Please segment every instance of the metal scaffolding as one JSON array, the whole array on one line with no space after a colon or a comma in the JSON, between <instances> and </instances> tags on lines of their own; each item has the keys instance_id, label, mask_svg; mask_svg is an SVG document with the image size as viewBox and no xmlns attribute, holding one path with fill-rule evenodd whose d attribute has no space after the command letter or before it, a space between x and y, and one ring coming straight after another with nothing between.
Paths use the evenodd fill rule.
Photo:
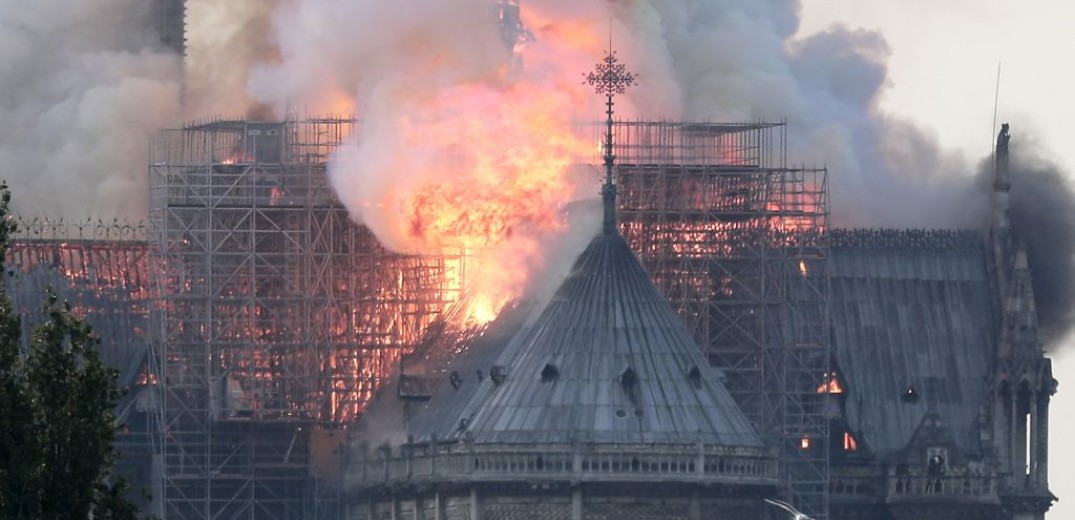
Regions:
<instances>
[{"instance_id":1,"label":"metal scaffolding","mask_svg":"<svg viewBox=\"0 0 1075 520\"><path fill-rule=\"evenodd\" d=\"M150 247L158 296L151 315L153 345L152 370L161 383L162 399L158 421L163 513L169 518L307 518L333 509L318 489L340 460L338 429L358 416L402 352L411 347L446 302L456 299L459 263L451 258L400 255L384 250L369 230L353 223L328 184L326 166L329 154L357 129L353 120L324 119L280 122L213 121L164 132L151 144Z\"/></svg>"},{"instance_id":2,"label":"metal scaffolding","mask_svg":"<svg viewBox=\"0 0 1075 520\"><path fill-rule=\"evenodd\" d=\"M358 416L402 353L409 352L444 306L459 297L465 263L461 257L400 255L386 251L366 228L353 224L328 185L325 170L329 154L356 130L354 121L329 119L298 122L214 121L163 132L152 146L150 242L157 299L152 311L152 375L161 382L162 400L158 418L162 512L170 518L298 518L316 513L320 480L339 464L337 429ZM728 388L779 453L791 499L808 513L822 517L827 509L828 428L819 391L828 369L827 188L825 170L786 167L784 124L693 124L669 122L622 122L615 125L621 230L714 364L725 371Z\"/></svg>"},{"instance_id":3,"label":"metal scaffolding","mask_svg":"<svg viewBox=\"0 0 1075 520\"><path fill-rule=\"evenodd\" d=\"M828 499L828 427L819 392L828 370L829 354L827 249L823 232L828 224L826 169L788 168L785 163L785 125L764 123L720 124L661 122L622 122L615 125L616 180L619 195L621 231L716 367L724 370L729 391L779 454L790 499L812 517L825 517Z\"/></svg>"}]
</instances>

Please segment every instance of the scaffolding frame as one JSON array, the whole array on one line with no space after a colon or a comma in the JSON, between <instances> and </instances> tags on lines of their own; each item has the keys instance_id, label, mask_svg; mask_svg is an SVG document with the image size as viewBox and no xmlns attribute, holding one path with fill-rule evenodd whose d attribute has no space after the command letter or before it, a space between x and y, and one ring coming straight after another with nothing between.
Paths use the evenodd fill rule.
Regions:
<instances>
[{"instance_id":1,"label":"scaffolding frame","mask_svg":"<svg viewBox=\"0 0 1075 520\"><path fill-rule=\"evenodd\" d=\"M828 507L828 423L818 389L827 376L829 360L828 251L824 232L828 227L827 170L786 167L786 126L782 123L749 123L725 124L634 121L614 124L620 230L678 313L714 365L724 370L727 388L778 455L790 501L813 518L826 518Z\"/></svg>"},{"instance_id":2,"label":"scaffolding frame","mask_svg":"<svg viewBox=\"0 0 1075 520\"><path fill-rule=\"evenodd\" d=\"M409 352L444 306L460 297L465 265L463 257L398 255L385 250L366 228L353 224L329 187L325 170L331 152L357 130L353 119L325 119L296 122L210 121L163 132L151 147L151 208L149 237L157 295L152 313L152 373L161 383L161 405L157 421L162 513L171 518L302 518L331 510L313 470L339 463L315 459L315 454L339 458L338 450L325 449L325 436L356 418L403 353ZM723 124L637 121L614 124L621 230L713 363L725 371L727 387L779 456L790 500L810 515L823 519L828 509L828 426L818 389L828 372L827 170L787 167L784 123Z\"/></svg>"},{"instance_id":3,"label":"scaffolding frame","mask_svg":"<svg viewBox=\"0 0 1075 520\"><path fill-rule=\"evenodd\" d=\"M160 382L161 404L157 419L161 515L181 519L306 518L332 514L331 484L317 478L315 469L339 464L339 449L324 449L325 434L344 427L360 414L402 353L413 347L423 329L459 291L451 285L460 263L447 257L404 255L386 251L367 228L354 224L330 187L325 170L330 154L356 131L356 122L347 118L281 122L209 121L163 132L151 143L151 200L149 240L157 293L151 316L153 344L150 368ZM336 460L315 460L311 453Z\"/></svg>"}]
</instances>

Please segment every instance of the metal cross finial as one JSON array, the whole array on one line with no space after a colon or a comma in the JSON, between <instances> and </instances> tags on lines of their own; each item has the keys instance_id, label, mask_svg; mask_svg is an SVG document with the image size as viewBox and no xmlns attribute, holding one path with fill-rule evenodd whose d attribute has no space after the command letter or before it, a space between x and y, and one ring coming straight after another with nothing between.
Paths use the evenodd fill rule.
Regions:
<instances>
[{"instance_id":1,"label":"metal cross finial","mask_svg":"<svg viewBox=\"0 0 1075 520\"><path fill-rule=\"evenodd\" d=\"M585 75L586 83L594 87L596 93L611 96L625 93L627 88L637 84L637 76L626 69L625 65L618 61L615 51L609 50L602 61L598 63L593 71Z\"/></svg>"},{"instance_id":2,"label":"metal cross finial","mask_svg":"<svg viewBox=\"0 0 1075 520\"><path fill-rule=\"evenodd\" d=\"M613 153L613 137L612 133L613 119L614 95L625 93L627 88L636 84L637 76L627 70L625 66L618 61L615 52L612 48L610 35L610 47L603 60L599 62L593 71L584 75L585 83L592 85L597 93L607 95L606 108L606 131L604 145L604 163L606 170L605 182L602 188L602 196L604 207L604 223L603 230L607 235L616 232L615 205L616 190L613 178L613 168L615 157Z\"/></svg>"}]
</instances>

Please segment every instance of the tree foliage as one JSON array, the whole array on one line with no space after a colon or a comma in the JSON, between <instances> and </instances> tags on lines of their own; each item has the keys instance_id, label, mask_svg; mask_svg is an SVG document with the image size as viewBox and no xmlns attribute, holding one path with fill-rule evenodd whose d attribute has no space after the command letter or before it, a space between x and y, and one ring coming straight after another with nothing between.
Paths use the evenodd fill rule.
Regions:
<instances>
[{"instance_id":1,"label":"tree foliage","mask_svg":"<svg viewBox=\"0 0 1075 520\"><path fill-rule=\"evenodd\" d=\"M137 517L137 508L125 498L126 484L120 479L112 478L115 456L112 445L116 434L115 406L122 393L118 385L118 372L106 366L98 354L98 340L89 326L50 290L44 310L44 321L33 330L28 351L21 344L21 322L0 282L0 519L133 519ZM15 229L8 207L11 192L0 182L0 272L6 273L5 260L10 238Z\"/></svg>"}]
</instances>

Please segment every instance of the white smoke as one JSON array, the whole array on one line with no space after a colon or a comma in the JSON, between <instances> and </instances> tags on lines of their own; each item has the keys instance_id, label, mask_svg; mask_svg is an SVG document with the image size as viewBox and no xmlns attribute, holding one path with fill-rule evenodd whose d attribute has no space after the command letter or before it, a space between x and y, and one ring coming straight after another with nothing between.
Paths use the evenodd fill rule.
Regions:
<instances>
[{"instance_id":1,"label":"white smoke","mask_svg":"<svg viewBox=\"0 0 1075 520\"><path fill-rule=\"evenodd\" d=\"M273 14L285 3L281 0L186 0L187 48L186 52L184 92L186 118L222 117L248 118L254 120L265 120L284 116L283 110L277 114L249 100L248 91L251 87L250 74L255 67L279 61L277 37L271 27Z\"/></svg>"},{"instance_id":2,"label":"white smoke","mask_svg":"<svg viewBox=\"0 0 1075 520\"><path fill-rule=\"evenodd\" d=\"M82 219L90 217L144 219L147 206L147 142L151 133L175 120L180 112L180 58L161 49L151 30L149 3L137 0L45 0L30 2L5 2L0 5L0 124L0 177L7 180L15 194L13 205L16 213Z\"/></svg>"}]
</instances>

